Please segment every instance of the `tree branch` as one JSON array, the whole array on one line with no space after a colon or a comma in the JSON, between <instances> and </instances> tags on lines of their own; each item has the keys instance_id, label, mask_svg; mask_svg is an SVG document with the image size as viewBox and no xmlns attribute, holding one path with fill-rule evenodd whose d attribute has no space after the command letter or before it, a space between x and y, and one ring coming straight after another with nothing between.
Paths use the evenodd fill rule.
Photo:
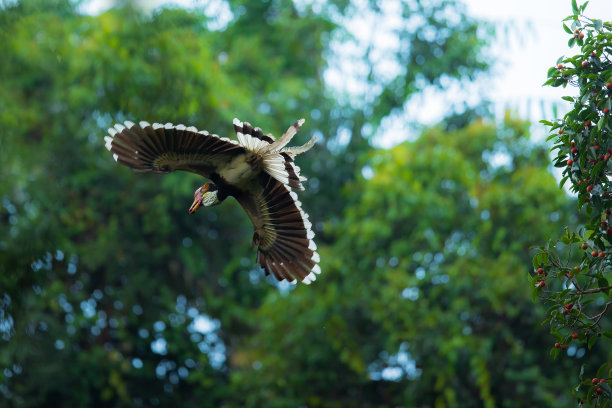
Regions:
<instances>
[{"instance_id":1,"label":"tree branch","mask_svg":"<svg viewBox=\"0 0 612 408\"><path fill-rule=\"evenodd\" d=\"M612 289L612 286L608 286L606 287L601 287L592 289L582 290L578 289L579 293L584 294L589 294L596 293Z\"/></svg>"}]
</instances>

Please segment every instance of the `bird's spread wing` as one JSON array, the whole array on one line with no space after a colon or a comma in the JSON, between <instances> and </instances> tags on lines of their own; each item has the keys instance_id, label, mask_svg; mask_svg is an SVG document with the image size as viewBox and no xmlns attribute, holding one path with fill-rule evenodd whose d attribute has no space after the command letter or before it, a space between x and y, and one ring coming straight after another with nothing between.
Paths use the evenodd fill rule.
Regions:
<instances>
[{"instance_id":1,"label":"bird's spread wing","mask_svg":"<svg viewBox=\"0 0 612 408\"><path fill-rule=\"evenodd\" d=\"M321 272L319 265L319 256L316 250L316 246L312 240L314 236L307 214L302 210L296 194L280 182L266 174L262 174L258 183L249 191L236 197L253 222L255 229L253 244L258 246L258 261L267 274L273 274L279 281L286 280L294 284L298 280L308 284L316 279L316 275Z\"/></svg>"},{"instance_id":2,"label":"bird's spread wing","mask_svg":"<svg viewBox=\"0 0 612 408\"><path fill-rule=\"evenodd\" d=\"M161 124L156 123L152 124L142 121L137 125L126 120L125 125L118 124L113 128L109 129L109 136L105 137L107 149L112 153L116 161L130 167L136 171L144 172L167 173L176 170L190 171L210 178L211 174L215 173L218 167L232 158L245 152L245 148L235 141L202 131L198 131L195 127L187 127L183 125Z\"/></svg>"}]
</instances>

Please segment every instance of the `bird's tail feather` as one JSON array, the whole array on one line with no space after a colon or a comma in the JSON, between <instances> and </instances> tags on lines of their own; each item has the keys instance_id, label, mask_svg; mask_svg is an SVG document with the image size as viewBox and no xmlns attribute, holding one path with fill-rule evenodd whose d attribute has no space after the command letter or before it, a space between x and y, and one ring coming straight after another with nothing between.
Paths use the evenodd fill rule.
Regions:
<instances>
[{"instance_id":1,"label":"bird's tail feather","mask_svg":"<svg viewBox=\"0 0 612 408\"><path fill-rule=\"evenodd\" d=\"M307 151L313 147L316 142L316 136L302 146L285 147L299 131L305 120L301 119L292 124L280 138L275 140L269 135L264 135L259 128L254 128L247 122L242 122L234 118L234 126L241 145L259 155L262 159L265 172L275 179L288 186L300 190L304 189L301 183L307 179L300 175L300 168L293 163L295 156Z\"/></svg>"}]
</instances>

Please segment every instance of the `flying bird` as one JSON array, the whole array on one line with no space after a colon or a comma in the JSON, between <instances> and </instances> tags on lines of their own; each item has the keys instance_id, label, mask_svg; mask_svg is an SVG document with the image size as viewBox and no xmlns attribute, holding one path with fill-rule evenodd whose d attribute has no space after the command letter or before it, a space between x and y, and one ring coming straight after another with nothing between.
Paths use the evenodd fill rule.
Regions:
<instances>
[{"instance_id":1,"label":"flying bird","mask_svg":"<svg viewBox=\"0 0 612 408\"><path fill-rule=\"evenodd\" d=\"M189 213L193 213L201 206L208 207L220 204L228 197L234 197L246 212L254 225L253 246L257 246L257 260L267 275L271 274L281 281L312 283L321 271L318 264L320 260L308 216L302 209L295 190L304 190L301 182L307 180L300 175L300 168L294 164L294 157L309 150L316 142L315 137L301 147L286 147L304 123L304 119L297 120L278 140L247 122L234 119L233 124L238 140L233 140L190 126L141 122L137 125L129 121L114 126L105 137L106 147L113 155L114 159L138 172L167 173L177 170L192 172L211 180L197 189Z\"/></svg>"}]
</instances>

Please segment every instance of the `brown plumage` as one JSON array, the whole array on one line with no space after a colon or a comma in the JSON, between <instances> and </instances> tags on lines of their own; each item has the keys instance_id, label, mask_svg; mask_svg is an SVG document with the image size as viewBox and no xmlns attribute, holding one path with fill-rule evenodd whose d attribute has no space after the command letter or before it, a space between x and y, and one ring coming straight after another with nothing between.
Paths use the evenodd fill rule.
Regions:
<instances>
[{"instance_id":1,"label":"brown plumage","mask_svg":"<svg viewBox=\"0 0 612 408\"><path fill-rule=\"evenodd\" d=\"M316 143L314 138L304 145L297 147L285 147L302 126L304 119L295 122L277 141L271 134L264 135L260 129L234 118L234 127L239 141L232 140L182 125L139 123L125 122L125 126L118 124L109 130L110 135L105 137L107 149L112 153L115 160L139 172L166 173L177 170L193 172L212 180L196 190L193 203L189 211L193 213L201 206L212 206L220 203L229 196L233 196L242 206L254 225L253 245L258 245L257 260L266 273L274 275L278 280L286 280L294 284L297 280L310 284L320 272L319 261L308 216L301 208L301 204L293 189L303 190L299 167L294 164L295 156L310 149Z\"/></svg>"}]
</instances>

